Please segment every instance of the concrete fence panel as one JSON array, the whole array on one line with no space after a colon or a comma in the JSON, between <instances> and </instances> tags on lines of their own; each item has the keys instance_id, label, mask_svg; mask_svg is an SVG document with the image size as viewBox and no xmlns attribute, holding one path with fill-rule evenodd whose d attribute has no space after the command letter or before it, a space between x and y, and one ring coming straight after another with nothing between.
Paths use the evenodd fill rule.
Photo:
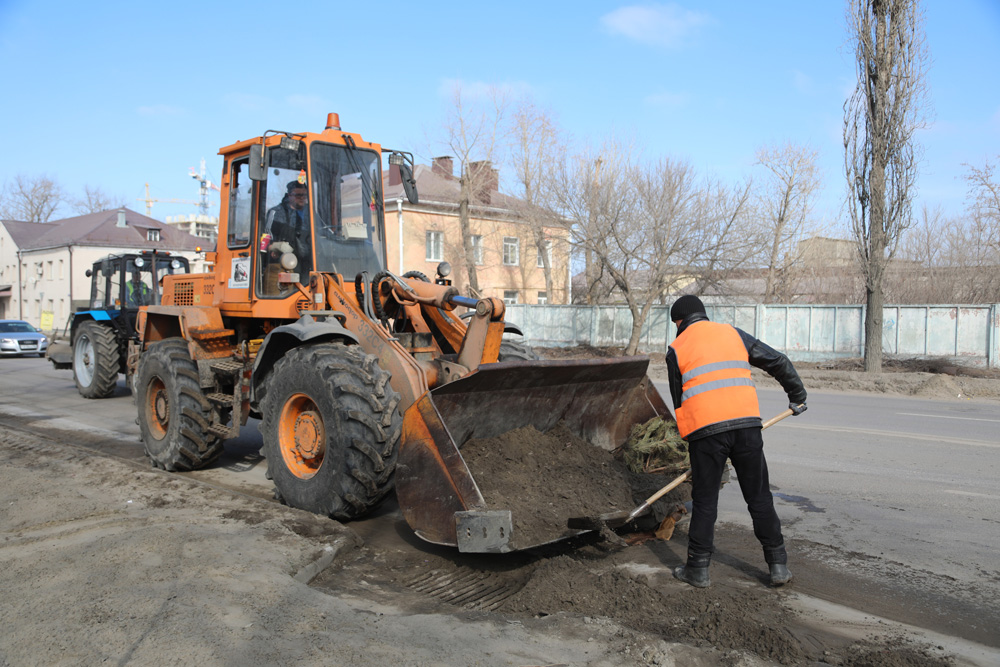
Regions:
<instances>
[{"instance_id":1,"label":"concrete fence panel","mask_svg":"<svg viewBox=\"0 0 1000 667\"><path fill-rule=\"evenodd\" d=\"M886 356L904 358L941 358L972 366L1000 368L1000 305L941 305L890 305L883 308L883 351ZM863 356L865 306L777 304L715 305L706 306L711 320L733 324L787 354L795 361L822 361ZM553 347L583 344L600 347L627 346L632 330L632 315L626 306L509 305L507 319L521 326L528 344ZM642 327L639 346L644 353L663 353L676 334L669 317L669 306L655 306Z\"/></svg>"}]
</instances>

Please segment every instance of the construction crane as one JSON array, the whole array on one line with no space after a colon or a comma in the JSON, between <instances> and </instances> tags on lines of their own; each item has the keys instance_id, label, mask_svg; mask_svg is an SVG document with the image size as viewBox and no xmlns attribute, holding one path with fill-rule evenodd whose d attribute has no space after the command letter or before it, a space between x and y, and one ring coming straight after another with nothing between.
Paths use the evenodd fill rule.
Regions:
<instances>
[{"instance_id":1,"label":"construction crane","mask_svg":"<svg viewBox=\"0 0 1000 667\"><path fill-rule=\"evenodd\" d=\"M213 183L206 178L206 164L203 157L200 162L200 172L196 171L194 167L189 167L189 172L192 178L198 181L200 185L200 201L198 204L202 215L208 216L209 210L209 190L221 191L219 186Z\"/></svg>"},{"instance_id":2,"label":"construction crane","mask_svg":"<svg viewBox=\"0 0 1000 667\"><path fill-rule=\"evenodd\" d=\"M148 181L145 185L145 198L137 198L137 201L144 201L146 204L146 213L147 217L152 217L152 206L154 202L165 203L176 203L197 205L201 206L200 202L190 200L176 199L166 199L150 198L149 185Z\"/></svg>"}]
</instances>

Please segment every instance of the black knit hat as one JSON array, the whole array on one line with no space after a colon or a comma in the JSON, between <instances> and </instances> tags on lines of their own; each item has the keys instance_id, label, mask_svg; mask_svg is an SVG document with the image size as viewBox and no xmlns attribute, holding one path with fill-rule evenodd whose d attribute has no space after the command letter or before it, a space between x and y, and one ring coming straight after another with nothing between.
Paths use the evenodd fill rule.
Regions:
<instances>
[{"instance_id":1,"label":"black knit hat","mask_svg":"<svg viewBox=\"0 0 1000 667\"><path fill-rule=\"evenodd\" d=\"M670 312L670 317L671 321L677 321L685 319L688 316L695 313L707 313L702 302L697 296L691 295L683 295L673 305Z\"/></svg>"}]
</instances>

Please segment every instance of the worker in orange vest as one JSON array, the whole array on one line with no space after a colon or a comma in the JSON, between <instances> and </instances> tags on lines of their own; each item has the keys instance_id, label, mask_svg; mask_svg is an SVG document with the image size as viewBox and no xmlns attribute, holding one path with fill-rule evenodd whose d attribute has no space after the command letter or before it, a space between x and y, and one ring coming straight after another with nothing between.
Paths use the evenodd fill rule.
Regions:
<instances>
[{"instance_id":1,"label":"worker in orange vest","mask_svg":"<svg viewBox=\"0 0 1000 667\"><path fill-rule=\"evenodd\" d=\"M751 377L751 366L760 368L778 380L788 396L793 414L798 415L805 411L807 393L798 374L787 357L743 331L727 324L710 322L701 299L685 294L672 305L670 316L677 328L677 338L670 344L666 357L670 387L679 433L689 443L692 477L692 514L686 565L673 569L675 577L695 587L710 586L709 567L714 548L714 528L718 511L718 496L727 458L733 463L741 490L752 518L755 536L761 543L770 572L770 585L781 586L791 580L780 522L774 507L763 449L760 414L756 390Z\"/></svg>"}]
</instances>

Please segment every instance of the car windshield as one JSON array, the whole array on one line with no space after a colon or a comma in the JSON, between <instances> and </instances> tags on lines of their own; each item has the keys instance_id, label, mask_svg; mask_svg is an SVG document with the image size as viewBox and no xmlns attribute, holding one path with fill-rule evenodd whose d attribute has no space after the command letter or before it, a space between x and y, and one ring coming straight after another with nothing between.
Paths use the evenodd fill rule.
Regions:
<instances>
[{"instance_id":1,"label":"car windshield","mask_svg":"<svg viewBox=\"0 0 1000 667\"><path fill-rule=\"evenodd\" d=\"M14 322L0 322L0 333L36 333L39 331L27 322L19 321Z\"/></svg>"}]
</instances>

